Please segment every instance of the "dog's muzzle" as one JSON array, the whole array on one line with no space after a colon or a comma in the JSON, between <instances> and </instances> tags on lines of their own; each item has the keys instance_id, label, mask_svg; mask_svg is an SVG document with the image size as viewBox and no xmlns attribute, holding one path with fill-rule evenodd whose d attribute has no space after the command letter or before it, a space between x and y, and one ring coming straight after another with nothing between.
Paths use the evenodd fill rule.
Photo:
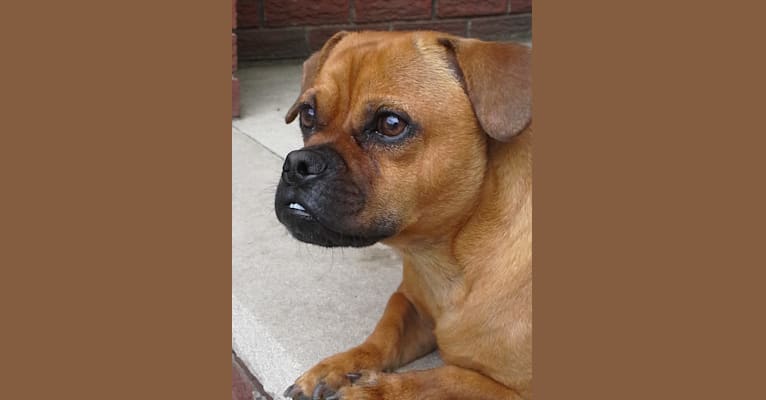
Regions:
<instances>
[{"instance_id":1,"label":"dog's muzzle","mask_svg":"<svg viewBox=\"0 0 766 400\"><path fill-rule=\"evenodd\" d=\"M329 145L318 145L290 152L285 160L275 199L275 209L277 217L293 236L299 240L328 247L341 246L368 246L389 235L389 231L377 226L367 227L359 219L359 214L365 209L366 191L351 179L348 168L341 155Z\"/></svg>"}]
</instances>

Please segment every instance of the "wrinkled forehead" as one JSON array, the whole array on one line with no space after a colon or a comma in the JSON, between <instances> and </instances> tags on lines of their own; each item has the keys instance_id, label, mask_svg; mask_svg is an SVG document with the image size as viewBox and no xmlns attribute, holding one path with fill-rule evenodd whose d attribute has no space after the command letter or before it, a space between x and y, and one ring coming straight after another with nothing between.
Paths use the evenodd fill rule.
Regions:
<instances>
[{"instance_id":1,"label":"wrinkled forehead","mask_svg":"<svg viewBox=\"0 0 766 400\"><path fill-rule=\"evenodd\" d=\"M345 38L332 49L315 81L316 86L334 83L339 84L347 83L354 86L361 83L375 89L384 83L388 86L396 84L395 80L401 80L414 72L413 64L418 64L418 56L413 37L386 35L383 31L373 34L352 34Z\"/></svg>"},{"instance_id":2,"label":"wrinkled forehead","mask_svg":"<svg viewBox=\"0 0 766 400\"><path fill-rule=\"evenodd\" d=\"M402 34L394 32L366 32L362 34L351 34L341 40L329 53L314 82L317 96L333 102L347 103L352 99L361 100L368 97L372 102L376 99L395 99L403 97L422 96L433 99L443 89L445 84L453 81L446 58L445 49L438 45L435 39L425 35L409 34Z\"/></svg>"}]
</instances>

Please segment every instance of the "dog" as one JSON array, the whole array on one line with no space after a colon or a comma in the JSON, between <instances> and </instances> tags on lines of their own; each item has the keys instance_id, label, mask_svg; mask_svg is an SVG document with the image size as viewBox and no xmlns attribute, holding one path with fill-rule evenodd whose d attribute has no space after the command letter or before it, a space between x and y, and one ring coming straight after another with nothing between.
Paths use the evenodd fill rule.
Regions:
<instances>
[{"instance_id":1,"label":"dog","mask_svg":"<svg viewBox=\"0 0 766 400\"><path fill-rule=\"evenodd\" d=\"M379 242L396 249L403 261L403 278L375 329L361 345L325 359L299 377L283 396L295 399L440 399L530 399L532 395L532 147L530 49L524 45L467 39L436 32L365 32L338 32L303 64L301 95L285 115L287 124L298 118L305 146L287 155L274 201L277 218L297 240L324 246L367 246ZM438 348L445 365L431 370L397 373L392 371Z\"/></svg>"}]
</instances>

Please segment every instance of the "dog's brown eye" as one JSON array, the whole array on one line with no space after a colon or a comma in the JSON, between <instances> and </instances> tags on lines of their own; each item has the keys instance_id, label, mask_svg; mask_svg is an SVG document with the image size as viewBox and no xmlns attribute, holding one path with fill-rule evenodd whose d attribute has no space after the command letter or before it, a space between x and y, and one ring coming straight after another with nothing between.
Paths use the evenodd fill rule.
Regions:
<instances>
[{"instance_id":1,"label":"dog's brown eye","mask_svg":"<svg viewBox=\"0 0 766 400\"><path fill-rule=\"evenodd\" d=\"M300 116L300 124L304 127L309 129L314 127L315 123L315 112L314 108L310 107L306 107L301 111Z\"/></svg>"},{"instance_id":2,"label":"dog's brown eye","mask_svg":"<svg viewBox=\"0 0 766 400\"><path fill-rule=\"evenodd\" d=\"M403 133L407 126L406 122L394 114L383 114L379 119L377 128L378 132L386 136L391 136L389 137L397 136Z\"/></svg>"}]
</instances>

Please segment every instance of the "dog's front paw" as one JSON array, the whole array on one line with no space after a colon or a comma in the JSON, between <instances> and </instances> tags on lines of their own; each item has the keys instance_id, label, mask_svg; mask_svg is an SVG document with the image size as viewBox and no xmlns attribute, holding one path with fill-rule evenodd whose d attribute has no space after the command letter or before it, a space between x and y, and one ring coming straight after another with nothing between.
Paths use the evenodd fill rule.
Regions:
<instances>
[{"instance_id":1,"label":"dog's front paw","mask_svg":"<svg viewBox=\"0 0 766 400\"><path fill-rule=\"evenodd\" d=\"M324 368L316 369L319 365L300 377L296 382L285 390L284 396L296 400L328 400L332 398L337 398L337 390L344 385L348 384L359 375L352 373L345 374L345 377L338 376L335 371L329 371Z\"/></svg>"},{"instance_id":2,"label":"dog's front paw","mask_svg":"<svg viewBox=\"0 0 766 400\"><path fill-rule=\"evenodd\" d=\"M327 398L327 400L402 400L410 398L408 395L397 374L374 371L363 371L355 375L351 385L342 387L333 395Z\"/></svg>"},{"instance_id":3,"label":"dog's front paw","mask_svg":"<svg viewBox=\"0 0 766 400\"><path fill-rule=\"evenodd\" d=\"M360 349L338 354L324 360L306 372L292 385L284 392L284 396L296 400L317 400L328 399L337 394L338 390L361 378L361 374L356 372L363 368L376 368L379 363L379 357L376 357L368 351L364 351Z\"/></svg>"}]
</instances>

